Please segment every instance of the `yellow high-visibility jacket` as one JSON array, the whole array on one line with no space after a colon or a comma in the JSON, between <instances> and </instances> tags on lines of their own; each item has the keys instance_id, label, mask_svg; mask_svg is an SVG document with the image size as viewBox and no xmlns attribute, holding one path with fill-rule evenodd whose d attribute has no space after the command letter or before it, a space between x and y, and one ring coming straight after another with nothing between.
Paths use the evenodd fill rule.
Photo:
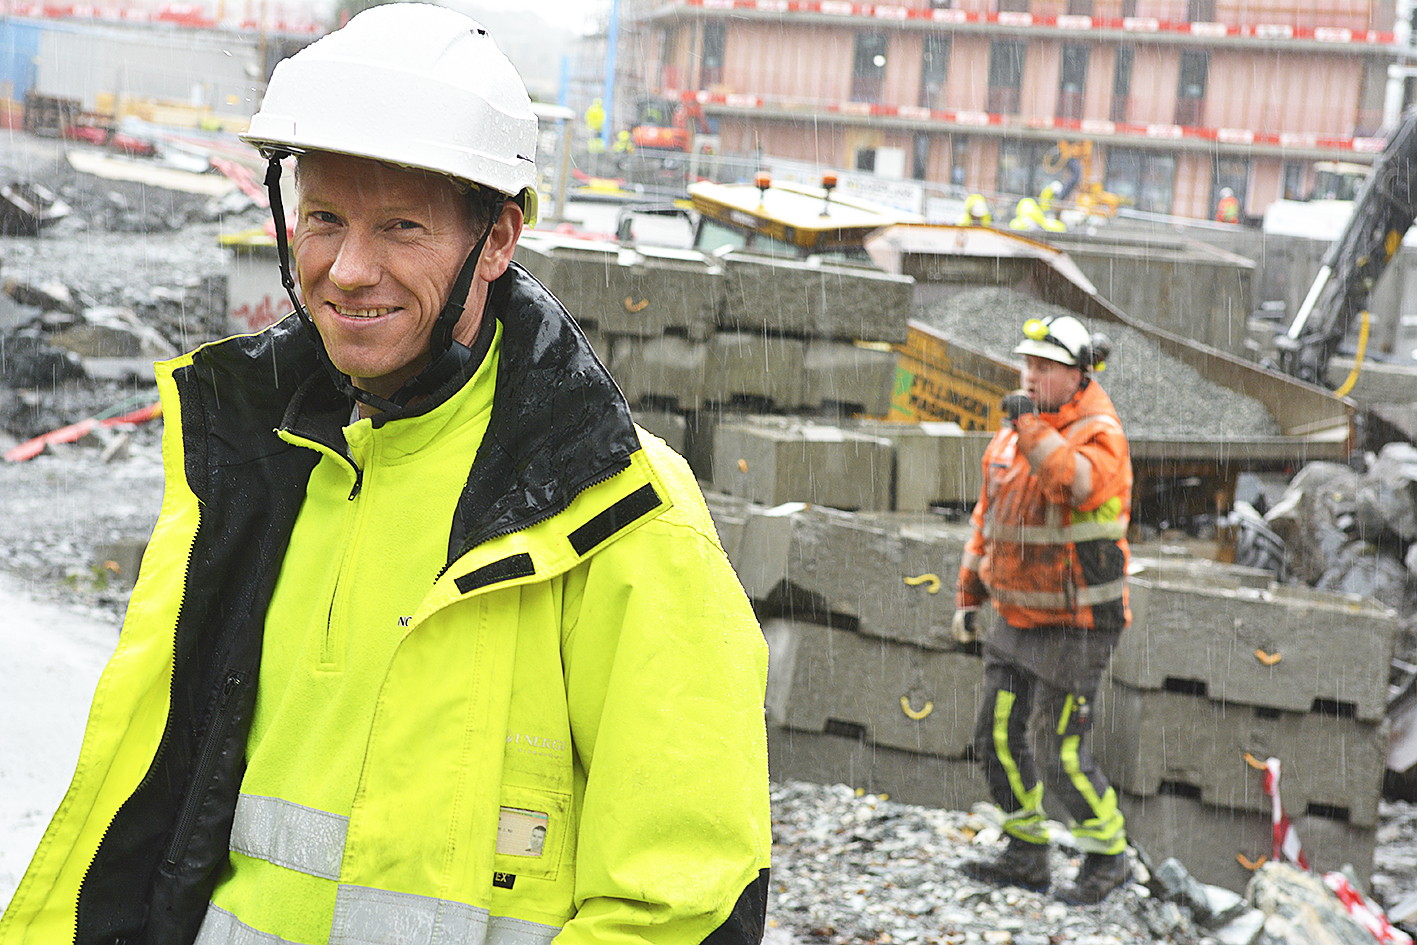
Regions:
<instances>
[{"instance_id":1,"label":"yellow high-visibility jacket","mask_svg":"<svg viewBox=\"0 0 1417 945\"><path fill-rule=\"evenodd\" d=\"M494 286L489 308L502 330L493 412L448 530L448 562L417 606L383 678L350 816L329 867L339 895L330 942L747 943L762 936L771 838L763 709L767 648L685 463L632 424L625 401L564 309L515 264ZM264 616L317 453L274 431L337 445L350 408L318 367L314 347L294 317L260 333L219 342L159 366L167 489L116 651L99 684L74 779L0 925L0 943L191 943L228 859L260 666ZM547 814L535 858L498 850L508 811Z\"/></svg>"}]
</instances>

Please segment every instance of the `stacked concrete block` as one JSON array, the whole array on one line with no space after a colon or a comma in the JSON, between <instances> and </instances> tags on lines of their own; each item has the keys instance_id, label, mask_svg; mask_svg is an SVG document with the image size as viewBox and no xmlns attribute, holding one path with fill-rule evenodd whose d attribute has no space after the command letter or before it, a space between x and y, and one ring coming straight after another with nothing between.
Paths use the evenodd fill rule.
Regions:
<instances>
[{"instance_id":1,"label":"stacked concrete block","mask_svg":"<svg viewBox=\"0 0 1417 945\"><path fill-rule=\"evenodd\" d=\"M654 338L669 330L702 341L715 330L722 293L722 274L716 263L700 254L665 250L631 250L613 244L562 240L550 237L528 239L519 244L514 256L555 295L578 321L613 336L623 334Z\"/></svg>"},{"instance_id":2,"label":"stacked concrete block","mask_svg":"<svg viewBox=\"0 0 1417 945\"><path fill-rule=\"evenodd\" d=\"M647 432L663 440L671 449L682 455L686 446L686 423L683 416L673 411L650 409L635 409L633 413L634 422Z\"/></svg>"},{"instance_id":3,"label":"stacked concrete block","mask_svg":"<svg viewBox=\"0 0 1417 945\"><path fill-rule=\"evenodd\" d=\"M803 367L803 392L799 403L806 409L834 409L842 413L856 413L874 417L883 417L889 412L892 387L895 378L897 355L886 345L814 339L806 343Z\"/></svg>"},{"instance_id":4,"label":"stacked concrete block","mask_svg":"<svg viewBox=\"0 0 1417 945\"><path fill-rule=\"evenodd\" d=\"M755 506L746 500L710 490L704 493L706 504L723 548L730 562L736 570L741 571L740 553L742 545L742 539L747 520Z\"/></svg>"},{"instance_id":5,"label":"stacked concrete block","mask_svg":"<svg viewBox=\"0 0 1417 945\"><path fill-rule=\"evenodd\" d=\"M906 319L913 303L914 280L864 267L824 265L809 261L780 259L744 254L730 254L723 259L724 297L723 326L748 331L771 331L798 336L902 343L907 333Z\"/></svg>"},{"instance_id":6,"label":"stacked concrete block","mask_svg":"<svg viewBox=\"0 0 1417 945\"><path fill-rule=\"evenodd\" d=\"M709 345L678 336L664 335L652 338L622 336L615 338L609 364L610 370L631 404L651 403L664 407L685 410L697 410L703 398Z\"/></svg>"},{"instance_id":7,"label":"stacked concrete block","mask_svg":"<svg viewBox=\"0 0 1417 945\"><path fill-rule=\"evenodd\" d=\"M708 404L727 406L740 405L751 408L792 410L802 403L806 343L802 340L762 332L720 331L709 340L702 400Z\"/></svg>"},{"instance_id":8,"label":"stacked concrete block","mask_svg":"<svg viewBox=\"0 0 1417 945\"><path fill-rule=\"evenodd\" d=\"M852 428L888 438L895 448L896 466L893 506L897 511L921 511L931 509L971 510L979 497L983 481L982 462L984 451L993 437L992 433L962 431L958 424L941 422L899 423L866 420L855 424Z\"/></svg>"},{"instance_id":9,"label":"stacked concrete block","mask_svg":"<svg viewBox=\"0 0 1417 945\"><path fill-rule=\"evenodd\" d=\"M965 527L927 522L917 517L851 515L829 509L787 504L774 508L752 507L744 520L738 563L739 576L751 599L765 602L780 600L811 607L819 621L841 624L844 620L861 634L931 650L951 650L954 645L949 629L954 613L954 587L961 554L969 533Z\"/></svg>"},{"instance_id":10,"label":"stacked concrete block","mask_svg":"<svg viewBox=\"0 0 1417 945\"><path fill-rule=\"evenodd\" d=\"M1122 793L1118 804L1126 820L1129 840L1146 851L1154 864L1175 856L1199 881L1244 894L1253 869L1273 856L1273 829L1270 815L1211 805L1179 793L1141 797ZM1351 864L1365 882L1371 871L1376 844L1373 829L1299 811L1290 811L1293 824L1311 868L1324 873Z\"/></svg>"},{"instance_id":11,"label":"stacked concrete block","mask_svg":"<svg viewBox=\"0 0 1417 945\"><path fill-rule=\"evenodd\" d=\"M1156 859L1175 855L1205 881L1240 889L1248 875L1235 867L1237 849L1251 861L1268 851L1270 799L1263 791L1262 773L1250 764L1275 756L1282 764L1281 792L1287 812L1298 822L1306 850L1319 848L1305 830L1333 845L1326 853L1368 875L1388 745L1385 722L1386 674L1373 668L1388 666L1397 628L1396 615L1372 601L1284 585L1262 585L1248 569L1145 562L1131 581L1132 623L1115 652L1094 738L1094 752L1135 815L1129 829ZM1197 818L1224 832L1217 838L1198 837Z\"/></svg>"},{"instance_id":12,"label":"stacked concrete block","mask_svg":"<svg viewBox=\"0 0 1417 945\"><path fill-rule=\"evenodd\" d=\"M890 480L894 454L887 440L826 425L776 418L754 418L720 423L713 433L712 480L715 489L771 507L796 500L846 510L883 511L890 509Z\"/></svg>"}]
</instances>

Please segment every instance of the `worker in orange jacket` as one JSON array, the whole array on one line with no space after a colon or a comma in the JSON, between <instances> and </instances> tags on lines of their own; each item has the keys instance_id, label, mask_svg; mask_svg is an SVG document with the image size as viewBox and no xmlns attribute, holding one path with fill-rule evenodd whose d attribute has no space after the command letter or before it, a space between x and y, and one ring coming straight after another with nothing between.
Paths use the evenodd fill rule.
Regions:
<instances>
[{"instance_id":1,"label":"worker in orange jacket","mask_svg":"<svg viewBox=\"0 0 1417 945\"><path fill-rule=\"evenodd\" d=\"M1021 389L1003 398L1004 425L987 448L983 462L985 483L972 517L973 531L960 564L954 631L961 643L974 640L983 603L991 601L997 615L983 635L984 695L974 741L995 803L1001 808L1008 847L995 859L967 864L966 873L985 881L1044 889L1050 884L1049 835L1041 802L1045 786L1062 802L1073 821L1070 831L1086 855L1074 882L1058 895L1068 902L1097 903L1130 878L1124 823L1114 791L1085 748L1097 689L1114 647L1130 619L1125 580L1129 554L1126 538L1133 481L1128 444L1112 402L1092 375L1103 368L1110 344L1070 314L1028 322L1015 353L1024 356ZM1027 727L1035 709L1037 716L1032 746Z\"/></svg>"}]
</instances>

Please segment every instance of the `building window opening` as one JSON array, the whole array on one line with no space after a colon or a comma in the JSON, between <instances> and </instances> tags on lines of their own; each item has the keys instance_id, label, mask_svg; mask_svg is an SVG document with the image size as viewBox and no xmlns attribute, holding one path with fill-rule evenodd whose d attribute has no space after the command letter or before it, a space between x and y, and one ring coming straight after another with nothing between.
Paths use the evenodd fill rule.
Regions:
<instances>
[{"instance_id":1,"label":"building window opening","mask_svg":"<svg viewBox=\"0 0 1417 945\"><path fill-rule=\"evenodd\" d=\"M1176 159L1174 155L1154 154L1138 150L1110 148L1106 158L1106 189L1130 201L1138 210L1168 215L1173 207Z\"/></svg>"},{"instance_id":2,"label":"building window opening","mask_svg":"<svg viewBox=\"0 0 1417 945\"><path fill-rule=\"evenodd\" d=\"M951 184L958 187L965 187L967 175L966 171L970 152L970 140L968 136L960 135L954 135L951 141L951 156L950 179Z\"/></svg>"},{"instance_id":3,"label":"building window opening","mask_svg":"<svg viewBox=\"0 0 1417 945\"><path fill-rule=\"evenodd\" d=\"M1130 94L1135 48L1131 46L1122 46L1117 49L1109 120L1116 122L1124 122L1129 120L1130 104Z\"/></svg>"},{"instance_id":4,"label":"building window opening","mask_svg":"<svg viewBox=\"0 0 1417 945\"><path fill-rule=\"evenodd\" d=\"M987 108L993 114L1018 114L1020 107L1020 92L1022 81L1026 46L1023 42L995 41L991 46Z\"/></svg>"},{"instance_id":5,"label":"building window opening","mask_svg":"<svg viewBox=\"0 0 1417 945\"><path fill-rule=\"evenodd\" d=\"M1046 143L1003 139L999 147L998 190L1003 193L1021 197L1027 196L1036 197L1046 185L1055 178L1043 168L1044 156L1052 147Z\"/></svg>"},{"instance_id":6,"label":"building window opening","mask_svg":"<svg viewBox=\"0 0 1417 945\"><path fill-rule=\"evenodd\" d=\"M1030 0L998 0L997 5L997 12L1009 12L1028 13Z\"/></svg>"},{"instance_id":7,"label":"building window opening","mask_svg":"<svg viewBox=\"0 0 1417 945\"><path fill-rule=\"evenodd\" d=\"M1067 11L1069 15L1092 17L1094 8L1094 0L1068 0L1068 6Z\"/></svg>"},{"instance_id":8,"label":"building window opening","mask_svg":"<svg viewBox=\"0 0 1417 945\"><path fill-rule=\"evenodd\" d=\"M701 71L701 88L710 88L723 84L723 69L725 45L725 24L721 22L705 22L703 34L703 49Z\"/></svg>"},{"instance_id":9,"label":"building window opening","mask_svg":"<svg viewBox=\"0 0 1417 945\"><path fill-rule=\"evenodd\" d=\"M1194 23L1204 23L1215 22L1216 10L1215 0L1187 0L1187 22Z\"/></svg>"},{"instance_id":10,"label":"building window opening","mask_svg":"<svg viewBox=\"0 0 1417 945\"><path fill-rule=\"evenodd\" d=\"M924 134L916 134L913 139L912 172L912 177L917 180L924 180L928 177L930 155L932 147L932 141L931 136Z\"/></svg>"},{"instance_id":11,"label":"building window opening","mask_svg":"<svg viewBox=\"0 0 1417 945\"><path fill-rule=\"evenodd\" d=\"M1209 60L1207 52L1182 52L1180 67L1180 78L1178 87L1175 123L1182 126L1199 126L1203 125L1204 106Z\"/></svg>"},{"instance_id":12,"label":"building window opening","mask_svg":"<svg viewBox=\"0 0 1417 945\"><path fill-rule=\"evenodd\" d=\"M1088 46L1076 44L1065 44L1062 49L1058 98L1056 112L1056 118L1071 120L1081 120L1083 116L1084 100L1089 54Z\"/></svg>"},{"instance_id":13,"label":"building window opening","mask_svg":"<svg viewBox=\"0 0 1417 945\"><path fill-rule=\"evenodd\" d=\"M951 43L949 36L940 34L926 34L922 52L921 86L918 104L922 107L940 111L945 108L944 97Z\"/></svg>"},{"instance_id":14,"label":"building window opening","mask_svg":"<svg viewBox=\"0 0 1417 945\"><path fill-rule=\"evenodd\" d=\"M1303 200L1305 196L1306 168L1302 162L1285 162L1283 166L1282 195L1284 200Z\"/></svg>"},{"instance_id":15,"label":"building window opening","mask_svg":"<svg viewBox=\"0 0 1417 945\"><path fill-rule=\"evenodd\" d=\"M888 47L888 37L883 33L859 33L856 38L853 71L852 101L878 103L882 98Z\"/></svg>"}]
</instances>

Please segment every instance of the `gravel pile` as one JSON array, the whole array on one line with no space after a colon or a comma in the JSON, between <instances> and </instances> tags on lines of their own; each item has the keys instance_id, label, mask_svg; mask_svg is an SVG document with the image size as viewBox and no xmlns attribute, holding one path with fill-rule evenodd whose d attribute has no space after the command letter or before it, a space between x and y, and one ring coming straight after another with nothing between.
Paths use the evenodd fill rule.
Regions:
<instances>
[{"instance_id":1,"label":"gravel pile","mask_svg":"<svg viewBox=\"0 0 1417 945\"><path fill-rule=\"evenodd\" d=\"M1152 339L1120 323L1087 327L1101 330L1112 341L1112 351L1098 379L1111 398L1129 435L1149 437L1242 438L1281 435L1281 429L1265 407L1251 398L1206 380L1195 369L1165 353ZM1007 288L984 288L962 292L939 304L921 309L915 317L961 342L999 360L1014 362L1019 358L1011 352L1021 338L1021 326L1030 318L1044 318L1073 313Z\"/></svg>"}]
</instances>

